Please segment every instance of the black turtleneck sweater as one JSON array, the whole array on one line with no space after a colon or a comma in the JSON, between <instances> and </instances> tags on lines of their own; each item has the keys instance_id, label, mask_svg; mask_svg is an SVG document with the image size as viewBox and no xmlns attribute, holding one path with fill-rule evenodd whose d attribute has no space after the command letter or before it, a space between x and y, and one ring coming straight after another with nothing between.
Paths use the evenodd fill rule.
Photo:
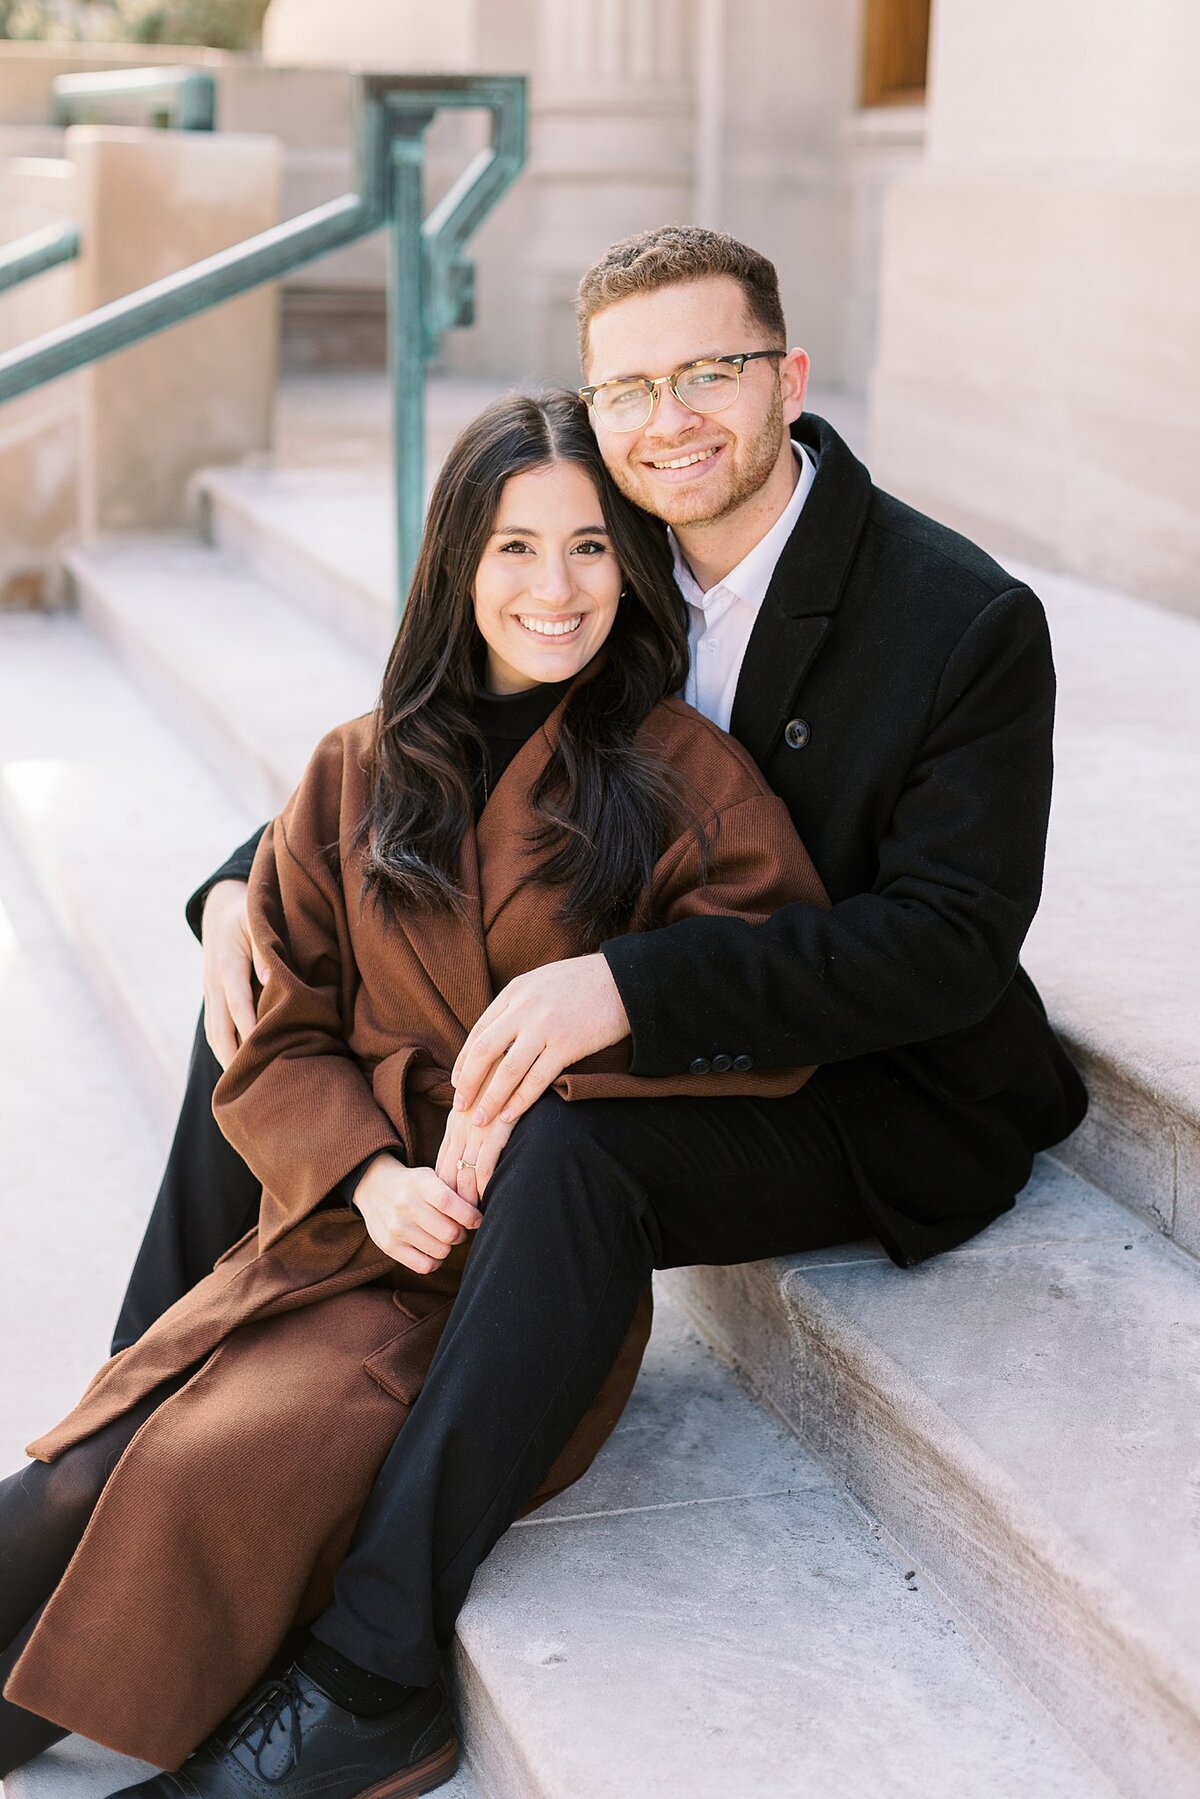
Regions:
<instances>
[{"instance_id":1,"label":"black turtleneck sweater","mask_svg":"<svg viewBox=\"0 0 1200 1799\"><path fill-rule=\"evenodd\" d=\"M515 694L502 695L480 690L474 716L484 738L485 760L483 769L473 769L476 820L509 765L526 741L543 725L571 685L570 680L559 683L538 685Z\"/></svg>"}]
</instances>

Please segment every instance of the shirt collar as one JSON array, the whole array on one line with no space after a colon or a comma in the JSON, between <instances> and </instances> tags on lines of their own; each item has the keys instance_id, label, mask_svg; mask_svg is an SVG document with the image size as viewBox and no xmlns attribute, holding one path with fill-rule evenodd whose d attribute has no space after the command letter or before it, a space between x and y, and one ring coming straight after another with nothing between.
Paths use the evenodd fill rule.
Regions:
<instances>
[{"instance_id":1,"label":"shirt collar","mask_svg":"<svg viewBox=\"0 0 1200 1799\"><path fill-rule=\"evenodd\" d=\"M672 531L668 528L676 582L685 600L703 611L718 595L729 594L757 608L762 603L781 553L797 522L816 474L815 464L805 446L793 442L791 446L798 462L798 479L787 506L767 532L728 574L706 592L702 592Z\"/></svg>"}]
</instances>

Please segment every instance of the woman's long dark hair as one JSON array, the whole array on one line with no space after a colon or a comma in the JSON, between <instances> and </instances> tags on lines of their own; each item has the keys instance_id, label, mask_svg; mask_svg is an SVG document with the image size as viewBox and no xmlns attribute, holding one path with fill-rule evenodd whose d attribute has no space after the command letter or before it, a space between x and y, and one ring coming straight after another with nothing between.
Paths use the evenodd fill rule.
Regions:
<instances>
[{"instance_id":1,"label":"woman's long dark hair","mask_svg":"<svg viewBox=\"0 0 1200 1799\"><path fill-rule=\"evenodd\" d=\"M531 842L540 859L538 880L567 890L562 912L590 948L624 925L664 846L670 818L680 805L668 768L632 743L638 726L658 701L682 688L687 668L687 623L663 529L619 494L607 472L581 402L569 392L513 397L498 400L460 434L436 481L403 621L384 673L372 750L370 800L365 823L367 888L386 906L453 907L459 898L459 851L473 813L470 756L484 753L473 710L487 650L474 620L473 586L506 481L518 473L566 461L582 468L597 490L625 587L598 671L571 691L563 712L559 743L530 796L539 822Z\"/></svg>"}]
</instances>

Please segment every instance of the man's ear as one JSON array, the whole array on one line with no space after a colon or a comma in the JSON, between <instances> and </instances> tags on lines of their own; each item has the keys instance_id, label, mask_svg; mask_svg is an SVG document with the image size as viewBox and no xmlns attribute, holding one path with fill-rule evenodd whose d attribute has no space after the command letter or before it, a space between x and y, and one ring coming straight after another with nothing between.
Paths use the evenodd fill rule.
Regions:
<instances>
[{"instance_id":1,"label":"man's ear","mask_svg":"<svg viewBox=\"0 0 1200 1799\"><path fill-rule=\"evenodd\" d=\"M788 424L799 418L803 410L810 369L810 360L807 353L801 348L792 348L779 364L779 374L782 396L784 422Z\"/></svg>"}]
</instances>

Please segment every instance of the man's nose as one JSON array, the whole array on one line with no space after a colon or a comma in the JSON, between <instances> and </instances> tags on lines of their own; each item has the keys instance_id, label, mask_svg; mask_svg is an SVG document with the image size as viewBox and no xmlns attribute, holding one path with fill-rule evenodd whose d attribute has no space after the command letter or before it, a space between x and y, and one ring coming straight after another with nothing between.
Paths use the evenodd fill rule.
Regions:
<instances>
[{"instance_id":1,"label":"man's nose","mask_svg":"<svg viewBox=\"0 0 1200 1799\"><path fill-rule=\"evenodd\" d=\"M649 438L664 441L677 439L699 423L700 415L679 400L667 382L657 388L658 399L651 419L644 429L644 435Z\"/></svg>"}]
</instances>

